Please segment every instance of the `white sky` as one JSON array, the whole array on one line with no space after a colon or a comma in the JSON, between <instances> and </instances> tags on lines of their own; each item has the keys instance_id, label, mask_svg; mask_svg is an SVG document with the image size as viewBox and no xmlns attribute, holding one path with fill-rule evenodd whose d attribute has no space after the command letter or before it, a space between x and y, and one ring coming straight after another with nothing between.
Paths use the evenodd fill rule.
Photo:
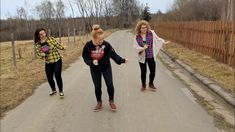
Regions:
<instances>
[{"instance_id":1,"label":"white sky","mask_svg":"<svg viewBox=\"0 0 235 132\"><path fill-rule=\"evenodd\" d=\"M1 4L1 19L5 19L9 17L9 16L12 17L16 16L16 9L23 6L26 6L28 12L30 12L30 15L35 17L35 12L33 12L34 7L37 5L39 5L42 0L4 0L0 0ZM166 12L171 6L174 1L175 0L138 0L145 5L147 2L150 9L150 10L152 13L156 13L159 10L163 11L161 12ZM72 16L72 13L69 6L68 1L68 0L61 0L65 3L66 7L65 15L68 16ZM76 6L74 6L75 12L75 16L79 15L76 12ZM50 0L54 3L55 3L56 0ZM26 1L27 4L25 4L25 1ZM71 1L73 1L74 0L69 0Z\"/></svg>"}]
</instances>

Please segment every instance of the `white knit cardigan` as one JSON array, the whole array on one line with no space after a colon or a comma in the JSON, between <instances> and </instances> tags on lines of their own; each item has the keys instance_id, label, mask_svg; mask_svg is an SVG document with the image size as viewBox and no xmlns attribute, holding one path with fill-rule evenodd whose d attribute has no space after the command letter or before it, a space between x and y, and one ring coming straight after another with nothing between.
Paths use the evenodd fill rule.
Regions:
<instances>
[{"instance_id":1,"label":"white knit cardigan","mask_svg":"<svg viewBox=\"0 0 235 132\"><path fill-rule=\"evenodd\" d=\"M154 59L156 62L157 55L162 47L162 46L165 42L165 40L157 36L155 32L153 30L149 30L152 32L153 36L153 49ZM145 55L145 51L143 47L139 46L139 45L136 39L136 35L133 40L134 42L133 41L133 46L136 50L136 51L138 54L138 61L141 63L145 63L145 58L146 60ZM142 50L144 52L141 52ZM140 51L141 53L139 54Z\"/></svg>"}]
</instances>

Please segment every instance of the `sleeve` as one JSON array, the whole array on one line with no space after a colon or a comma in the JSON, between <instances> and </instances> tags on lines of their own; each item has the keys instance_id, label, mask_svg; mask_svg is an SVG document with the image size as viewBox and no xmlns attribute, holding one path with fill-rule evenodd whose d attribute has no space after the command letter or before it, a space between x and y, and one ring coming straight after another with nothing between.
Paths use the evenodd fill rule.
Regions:
<instances>
[{"instance_id":1,"label":"sleeve","mask_svg":"<svg viewBox=\"0 0 235 132\"><path fill-rule=\"evenodd\" d=\"M125 59L124 59L118 55L112 47L110 44L110 56L114 61L116 63L120 65L120 64L125 63Z\"/></svg>"},{"instance_id":2,"label":"sleeve","mask_svg":"<svg viewBox=\"0 0 235 132\"><path fill-rule=\"evenodd\" d=\"M87 65L92 66L93 65L93 61L94 60L90 59L89 55L89 51L87 45L85 45L83 49L82 56L84 61Z\"/></svg>"},{"instance_id":3,"label":"sleeve","mask_svg":"<svg viewBox=\"0 0 235 132\"><path fill-rule=\"evenodd\" d=\"M64 50L65 49L64 46L63 46L59 43L57 41L54 37L51 37L49 41L50 41L54 44L52 45L55 45L55 47L61 50Z\"/></svg>"},{"instance_id":4,"label":"sleeve","mask_svg":"<svg viewBox=\"0 0 235 132\"><path fill-rule=\"evenodd\" d=\"M41 57L42 59L43 55L42 56L43 52L41 50L41 46L37 43L35 43L35 47L37 56Z\"/></svg>"},{"instance_id":5,"label":"sleeve","mask_svg":"<svg viewBox=\"0 0 235 132\"><path fill-rule=\"evenodd\" d=\"M163 44L166 43L164 39L160 38L155 32L154 30L151 30L152 33L154 38L158 41L161 41Z\"/></svg>"}]
</instances>

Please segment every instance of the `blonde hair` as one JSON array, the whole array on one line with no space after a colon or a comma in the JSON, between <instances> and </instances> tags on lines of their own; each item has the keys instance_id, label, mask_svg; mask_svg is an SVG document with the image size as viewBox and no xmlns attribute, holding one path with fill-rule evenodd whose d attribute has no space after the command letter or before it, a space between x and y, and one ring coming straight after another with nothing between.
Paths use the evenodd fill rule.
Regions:
<instances>
[{"instance_id":1,"label":"blonde hair","mask_svg":"<svg viewBox=\"0 0 235 132\"><path fill-rule=\"evenodd\" d=\"M94 40L97 39L98 35L103 35L103 31L100 27L100 25L96 24L95 23L92 27L91 37L93 41Z\"/></svg>"},{"instance_id":2,"label":"blonde hair","mask_svg":"<svg viewBox=\"0 0 235 132\"><path fill-rule=\"evenodd\" d=\"M140 30L142 25L146 25L147 27L147 31L150 31L151 29L151 28L148 22L144 20L142 20L138 22L135 29L136 34L139 35L140 34Z\"/></svg>"}]
</instances>

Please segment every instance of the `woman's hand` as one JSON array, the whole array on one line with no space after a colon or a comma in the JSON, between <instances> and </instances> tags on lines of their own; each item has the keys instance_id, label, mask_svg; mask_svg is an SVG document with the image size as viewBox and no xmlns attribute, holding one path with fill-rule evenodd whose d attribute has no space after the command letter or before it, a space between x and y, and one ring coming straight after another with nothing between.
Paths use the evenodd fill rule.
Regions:
<instances>
[{"instance_id":1,"label":"woman's hand","mask_svg":"<svg viewBox=\"0 0 235 132\"><path fill-rule=\"evenodd\" d=\"M148 45L144 45L143 49L144 47L144 50L148 48Z\"/></svg>"},{"instance_id":2,"label":"woman's hand","mask_svg":"<svg viewBox=\"0 0 235 132\"><path fill-rule=\"evenodd\" d=\"M165 41L162 43L167 44L171 43L169 42L171 41Z\"/></svg>"},{"instance_id":3,"label":"woman's hand","mask_svg":"<svg viewBox=\"0 0 235 132\"><path fill-rule=\"evenodd\" d=\"M62 50L65 50L69 47L67 45L63 45L64 49Z\"/></svg>"},{"instance_id":4,"label":"woman's hand","mask_svg":"<svg viewBox=\"0 0 235 132\"><path fill-rule=\"evenodd\" d=\"M128 63L128 59L125 59L125 63L124 61L125 64Z\"/></svg>"},{"instance_id":5,"label":"woman's hand","mask_svg":"<svg viewBox=\"0 0 235 132\"><path fill-rule=\"evenodd\" d=\"M45 53L41 53L41 56L44 57L47 55Z\"/></svg>"},{"instance_id":6,"label":"woman's hand","mask_svg":"<svg viewBox=\"0 0 235 132\"><path fill-rule=\"evenodd\" d=\"M98 60L93 60L93 64L96 65L98 65Z\"/></svg>"}]
</instances>

